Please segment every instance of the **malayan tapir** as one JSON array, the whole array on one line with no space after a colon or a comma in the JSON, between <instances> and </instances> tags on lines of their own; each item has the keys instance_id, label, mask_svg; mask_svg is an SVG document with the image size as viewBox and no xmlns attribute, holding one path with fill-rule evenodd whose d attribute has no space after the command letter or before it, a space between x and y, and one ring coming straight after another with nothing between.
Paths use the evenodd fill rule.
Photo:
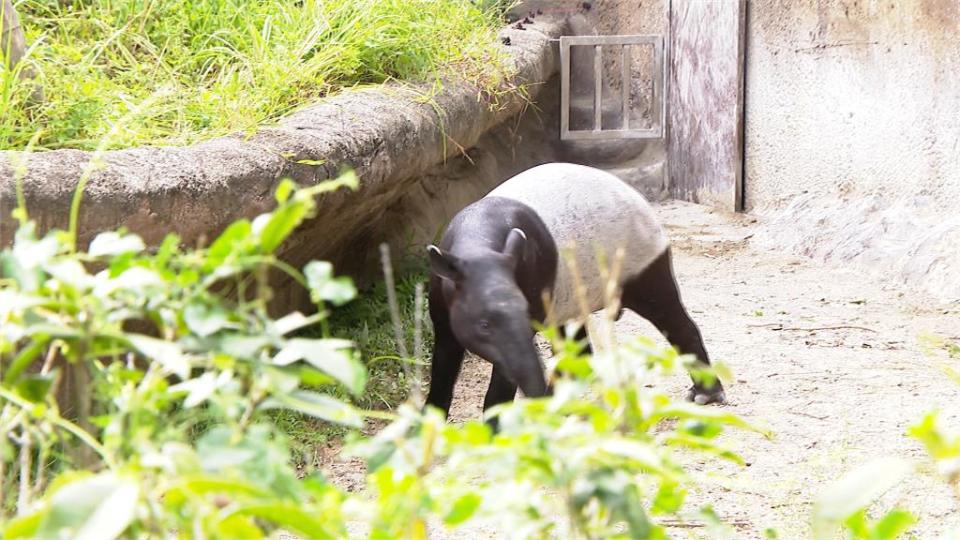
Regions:
<instances>
[{"instance_id":1,"label":"malayan tapir","mask_svg":"<svg viewBox=\"0 0 960 540\"><path fill-rule=\"evenodd\" d=\"M560 255L571 247L590 312L604 308L604 285L598 267L598 251L612 255L619 247L625 248L618 279L622 305L652 322L681 353L692 354L705 364L710 362L699 330L683 306L672 266L669 242L649 203L640 193L610 173L586 166L566 163L550 163L531 168L505 181L483 198L460 211L450 222L438 246L428 245L430 263L429 310L435 333L428 403L448 413L465 349L492 363L492 374L483 409L514 399L518 387L528 398L545 396L551 392L535 345L532 321L545 322L544 291L550 295L554 320L560 323L583 316L569 266ZM709 388L695 382L686 398L704 404L724 401L723 386L717 381Z\"/></svg>"}]
</instances>

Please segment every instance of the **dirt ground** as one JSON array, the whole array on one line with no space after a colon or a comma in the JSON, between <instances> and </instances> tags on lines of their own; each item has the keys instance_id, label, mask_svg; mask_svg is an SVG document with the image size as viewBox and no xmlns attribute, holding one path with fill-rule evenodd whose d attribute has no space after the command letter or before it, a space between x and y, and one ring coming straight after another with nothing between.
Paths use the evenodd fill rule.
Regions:
<instances>
[{"instance_id":1,"label":"dirt ground","mask_svg":"<svg viewBox=\"0 0 960 540\"><path fill-rule=\"evenodd\" d=\"M750 240L759 225L751 216L728 216L694 205L672 201L657 208L675 247L675 264L685 304L701 328L710 355L730 365L736 379L727 387L728 409L776 433L772 440L753 433L730 431L723 436L750 463L747 467L715 462L706 463L695 472L705 483L687 499L690 508L710 504L741 538L763 538L766 527L776 528L782 539L808 538L811 502L834 478L875 457L899 456L929 465L919 443L904 436L905 429L932 408L940 408L944 422L960 429L960 389L943 375L940 366L949 360L944 353L927 354L919 336L929 333L960 339L960 306L938 304L935 300L868 277L863 273L757 248ZM920 475L886 493L879 506L900 505L919 515L920 525L913 531L917 538L933 538L960 524L960 514L948 488L934 476ZM450 419L455 422L478 416L489 375L489 365L472 357L467 360L457 388ZM363 472L360 463L328 463L333 480L350 490L362 485ZM628 313L616 324L619 335L659 334L643 319ZM674 538L701 538L704 531L690 526L668 530ZM679 375L665 383L679 397L690 382ZM498 537L495 530L486 526L468 535L476 538Z\"/></svg>"}]
</instances>

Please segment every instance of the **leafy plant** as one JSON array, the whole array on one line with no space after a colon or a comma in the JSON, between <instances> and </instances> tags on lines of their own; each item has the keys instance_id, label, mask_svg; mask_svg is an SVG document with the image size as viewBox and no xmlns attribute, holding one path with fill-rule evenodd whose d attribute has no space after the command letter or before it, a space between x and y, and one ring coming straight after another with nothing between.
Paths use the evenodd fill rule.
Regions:
<instances>
[{"instance_id":1,"label":"leafy plant","mask_svg":"<svg viewBox=\"0 0 960 540\"><path fill-rule=\"evenodd\" d=\"M716 440L726 426L755 429L737 416L717 409L679 402L644 384L657 374L670 373L693 360L678 356L673 349L660 350L646 337L592 356L581 355L579 343L558 338L556 330L546 330L558 355L558 370L554 374L554 395L547 398L517 400L489 411L499 419L499 431L494 435L487 424L474 420L459 426L445 423L439 414L421 415L408 406L401 407L399 420L372 438L356 440L346 452L366 458L377 498L371 512L372 537L419 538L431 522L453 528L469 520L496 519L497 528L515 538L667 538L666 531L657 519L671 515L684 520L699 520L703 514L683 509L690 480L675 455L681 451L743 463L737 454Z\"/></svg>"},{"instance_id":2,"label":"leafy plant","mask_svg":"<svg viewBox=\"0 0 960 540\"><path fill-rule=\"evenodd\" d=\"M368 374L351 341L329 336L330 309L349 302L357 292L350 280L336 276L328 263L311 261L302 272L280 261L274 253L292 231L315 211L314 196L357 183L350 173L335 181L299 190L290 180L277 186L275 211L232 224L207 248L186 251L172 235L153 251L138 237L123 230L101 233L84 252L76 250L74 232L52 231L41 237L21 207L14 245L0 254L0 494L17 494L1 502L0 523L4 538L230 537L259 538L280 528L308 538L346 538L348 520L365 522L372 538L425 538L430 527L458 528L481 519L497 519L502 528L521 538L666 538L662 517L720 523L710 508L688 512L684 503L690 482L678 454L742 462L737 454L717 441L725 427L755 429L730 412L677 401L646 384L657 376L693 366L692 358L659 348L646 338L617 346L610 333L594 356L583 355L581 345L546 327L557 356L552 397L520 400L495 408L501 430L495 434L480 420L452 426L434 410L422 411L410 400L393 413L361 410L340 398L362 395ZM302 478L292 469L289 442L272 419L276 411L290 411L353 429L345 455L363 456L369 471L367 491L347 494L311 470ZM313 315L293 313L275 319L267 313L269 271L282 271L309 290L320 311ZM374 437L362 438L357 430L367 416L391 422ZM398 303L391 296L391 324L399 322ZM392 270L385 291L392 295ZM318 324L319 336L306 330Z\"/></svg>"},{"instance_id":3,"label":"leafy plant","mask_svg":"<svg viewBox=\"0 0 960 540\"><path fill-rule=\"evenodd\" d=\"M313 213L315 195L357 183L352 174L335 181L298 191L289 180L278 186L276 211L232 224L206 249L182 251L176 236L168 236L158 249L148 253L139 237L122 231L99 234L85 252L76 252L72 234L53 230L41 238L23 213L13 246L0 254L0 364L3 368L0 390L3 481L1 493L18 493L17 501L4 501L4 537L115 537L121 534L161 536L175 529L213 537L259 534L263 528L288 527L312 536L340 534L325 513L339 511L337 505L302 509L342 495L320 481L299 481L290 466L286 442L265 418L265 411L289 409L356 428L363 421L359 410L327 394L303 388L303 384L340 386L359 396L367 376L350 342L343 339L290 337L291 332L326 319L326 305L341 305L356 293L349 280L335 277L326 263L309 263L302 274L276 258L274 251L297 225ZM267 272L273 268L287 273L309 290L322 309L314 316L292 313L275 320L267 315ZM54 397L69 382L74 393Z\"/></svg>"}]
</instances>

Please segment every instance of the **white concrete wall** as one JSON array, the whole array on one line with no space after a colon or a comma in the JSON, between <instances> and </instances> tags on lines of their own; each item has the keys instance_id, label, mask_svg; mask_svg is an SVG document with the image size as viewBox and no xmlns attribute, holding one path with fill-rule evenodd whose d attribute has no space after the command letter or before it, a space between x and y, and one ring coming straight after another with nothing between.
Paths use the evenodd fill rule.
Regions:
<instances>
[{"instance_id":1,"label":"white concrete wall","mask_svg":"<svg viewBox=\"0 0 960 540\"><path fill-rule=\"evenodd\" d=\"M921 285L949 299L960 299L960 44L960 0L750 0L748 10L745 195L748 210L770 218L760 241L818 258L848 261L900 282Z\"/></svg>"}]
</instances>

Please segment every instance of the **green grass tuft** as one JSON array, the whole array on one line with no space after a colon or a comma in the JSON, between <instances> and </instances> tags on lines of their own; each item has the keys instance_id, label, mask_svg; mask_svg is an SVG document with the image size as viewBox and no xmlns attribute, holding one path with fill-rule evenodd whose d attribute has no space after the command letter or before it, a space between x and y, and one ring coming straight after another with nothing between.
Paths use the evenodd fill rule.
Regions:
<instances>
[{"instance_id":1,"label":"green grass tuft","mask_svg":"<svg viewBox=\"0 0 960 540\"><path fill-rule=\"evenodd\" d=\"M151 95L157 102L114 138L112 148L149 144L180 145L228 133L250 131L316 99L350 86L396 79L416 81L457 73L491 89L505 74L495 40L501 11L494 6L479 7L469 0L71 0L22 0L16 5L31 48L25 62L36 70L36 80L20 79L7 69L0 69L0 149L22 149L38 129L42 131L36 149L93 148L116 121ZM36 81L43 86L43 98L36 99Z\"/></svg>"},{"instance_id":2,"label":"green grass tuft","mask_svg":"<svg viewBox=\"0 0 960 540\"><path fill-rule=\"evenodd\" d=\"M408 379L397 353L398 349L388 306L385 282L381 279L362 292L356 300L335 311L330 320L331 335L353 340L357 345L371 376L360 405L371 408L392 408L405 399L416 382ZM418 268L409 270L398 275L396 288L406 346L409 354L413 355L415 307L415 288L418 283L427 283L426 271ZM432 325L426 312L426 303L424 299L422 350L419 360L424 361L433 340ZM409 373L415 373L416 367L410 366ZM420 367L425 376L426 367Z\"/></svg>"},{"instance_id":3,"label":"green grass tuft","mask_svg":"<svg viewBox=\"0 0 960 540\"><path fill-rule=\"evenodd\" d=\"M399 358L387 298L385 281L381 279L362 290L356 299L333 311L329 320L330 334L339 338L349 339L355 342L368 369L369 379L363 395L353 400L342 388L324 387L322 391L340 398L353 401L364 409L391 410L405 400L416 382L409 379L407 373L416 373L413 367L406 371ZM347 433L346 429L293 411L282 410L272 413L271 417L289 438L296 464L309 465L316 456L316 448ZM416 265L407 264L404 271L398 275L396 286L403 329L409 354L413 354L415 307L415 290L417 283L426 283L428 277L426 269ZM424 299L421 361L428 359L433 340L432 325L426 312L426 299ZM320 335L323 330L318 326L304 331L306 335ZM422 367L422 376L426 376L429 367Z\"/></svg>"}]
</instances>

